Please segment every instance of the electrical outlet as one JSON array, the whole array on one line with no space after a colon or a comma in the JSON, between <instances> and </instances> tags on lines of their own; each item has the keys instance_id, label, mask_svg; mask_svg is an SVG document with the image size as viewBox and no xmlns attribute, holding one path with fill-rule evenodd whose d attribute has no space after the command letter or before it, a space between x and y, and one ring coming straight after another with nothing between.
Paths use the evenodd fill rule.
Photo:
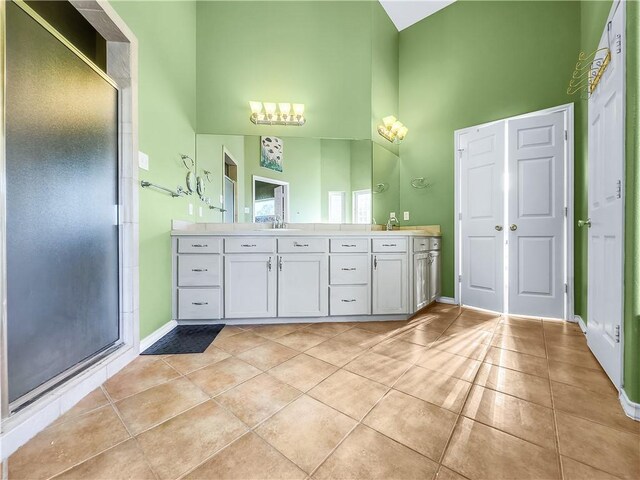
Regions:
<instances>
[{"instance_id":1,"label":"electrical outlet","mask_svg":"<svg viewBox=\"0 0 640 480\"><path fill-rule=\"evenodd\" d=\"M198 212L199 217L203 217L203 207L201 206L199 206L198 210L199 214Z\"/></svg>"},{"instance_id":2,"label":"electrical outlet","mask_svg":"<svg viewBox=\"0 0 640 480\"><path fill-rule=\"evenodd\" d=\"M139 150L139 157L138 155L139 164L139 168L149 171L149 156L143 152Z\"/></svg>"},{"instance_id":3,"label":"electrical outlet","mask_svg":"<svg viewBox=\"0 0 640 480\"><path fill-rule=\"evenodd\" d=\"M409 211L405 211L403 214L403 219L406 221L408 221L410 217Z\"/></svg>"},{"instance_id":4,"label":"electrical outlet","mask_svg":"<svg viewBox=\"0 0 640 480\"><path fill-rule=\"evenodd\" d=\"M250 207L245 207L244 209L244 213L246 214L250 214L251 213L250 211Z\"/></svg>"},{"instance_id":5,"label":"electrical outlet","mask_svg":"<svg viewBox=\"0 0 640 480\"><path fill-rule=\"evenodd\" d=\"M189 203L188 206L188 213L189 215L193 215L194 209L194 207L192 203Z\"/></svg>"},{"instance_id":6,"label":"electrical outlet","mask_svg":"<svg viewBox=\"0 0 640 480\"><path fill-rule=\"evenodd\" d=\"M223 205L224 203L224 195L220 195L220 205Z\"/></svg>"}]
</instances>

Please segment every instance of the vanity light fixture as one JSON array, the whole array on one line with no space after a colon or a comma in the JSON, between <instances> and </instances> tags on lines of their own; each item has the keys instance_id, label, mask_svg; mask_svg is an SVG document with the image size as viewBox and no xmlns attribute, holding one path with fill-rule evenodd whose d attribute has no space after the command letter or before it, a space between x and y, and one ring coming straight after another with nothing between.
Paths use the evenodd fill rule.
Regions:
<instances>
[{"instance_id":1,"label":"vanity light fixture","mask_svg":"<svg viewBox=\"0 0 640 480\"><path fill-rule=\"evenodd\" d=\"M399 143L403 141L406 136L408 132L408 128L401 123L395 116L391 115L383 118L383 124L378 126L378 133L383 137L390 142L395 143Z\"/></svg>"},{"instance_id":2,"label":"vanity light fixture","mask_svg":"<svg viewBox=\"0 0 640 480\"><path fill-rule=\"evenodd\" d=\"M305 124L306 120L304 116L304 104L281 103L277 104L272 102L262 102L250 101L251 114L250 119L254 124L261 125L278 125L301 126Z\"/></svg>"}]
</instances>

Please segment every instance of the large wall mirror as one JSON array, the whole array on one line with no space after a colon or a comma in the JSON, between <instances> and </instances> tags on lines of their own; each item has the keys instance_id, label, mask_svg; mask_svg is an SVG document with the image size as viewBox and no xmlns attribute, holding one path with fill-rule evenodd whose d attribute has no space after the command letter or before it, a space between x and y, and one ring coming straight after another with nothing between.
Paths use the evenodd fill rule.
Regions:
<instances>
[{"instance_id":1,"label":"large wall mirror","mask_svg":"<svg viewBox=\"0 0 640 480\"><path fill-rule=\"evenodd\" d=\"M200 222L229 223L272 222L277 219L293 223L350 223L371 224L373 219L373 193L372 189L374 146L370 140L228 135L198 134L197 139L197 173L202 178L203 216L198 218Z\"/></svg>"}]
</instances>

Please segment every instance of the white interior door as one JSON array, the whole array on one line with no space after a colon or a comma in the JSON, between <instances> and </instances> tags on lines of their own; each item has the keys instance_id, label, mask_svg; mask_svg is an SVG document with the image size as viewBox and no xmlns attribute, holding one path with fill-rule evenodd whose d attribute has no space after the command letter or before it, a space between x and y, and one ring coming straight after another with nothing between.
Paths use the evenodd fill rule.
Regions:
<instances>
[{"instance_id":1,"label":"white interior door","mask_svg":"<svg viewBox=\"0 0 640 480\"><path fill-rule=\"evenodd\" d=\"M286 221L286 203L287 188L284 184L274 189L275 205L275 216L282 221Z\"/></svg>"},{"instance_id":2,"label":"white interior door","mask_svg":"<svg viewBox=\"0 0 640 480\"><path fill-rule=\"evenodd\" d=\"M588 134L589 152L589 187L588 192L590 227L588 231L588 301L587 336L589 346L615 385L621 386L621 345L620 340L623 312L623 279L624 157L624 2L620 2L600 42L600 47L611 45L611 61L595 91L588 101L589 130Z\"/></svg>"},{"instance_id":3,"label":"white interior door","mask_svg":"<svg viewBox=\"0 0 640 480\"><path fill-rule=\"evenodd\" d=\"M508 243L508 312L513 314L564 318L565 292L564 224L565 206L564 190L565 146L565 112L556 112L548 114L521 118L508 121L508 164L509 186L507 211Z\"/></svg>"},{"instance_id":4,"label":"white interior door","mask_svg":"<svg viewBox=\"0 0 640 480\"><path fill-rule=\"evenodd\" d=\"M504 208L504 195L503 191L505 122L498 123L470 131L465 137L465 143L461 147L460 173L461 177L461 213L462 270L461 285L462 302L467 305L495 311L503 311L504 290L504 239L503 230Z\"/></svg>"}]
</instances>

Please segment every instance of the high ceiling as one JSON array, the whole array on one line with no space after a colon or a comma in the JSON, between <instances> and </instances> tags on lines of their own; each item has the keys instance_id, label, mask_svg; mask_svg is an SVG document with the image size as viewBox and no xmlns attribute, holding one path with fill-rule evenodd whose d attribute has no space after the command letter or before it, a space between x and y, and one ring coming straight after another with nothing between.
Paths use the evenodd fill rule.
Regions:
<instances>
[{"instance_id":1,"label":"high ceiling","mask_svg":"<svg viewBox=\"0 0 640 480\"><path fill-rule=\"evenodd\" d=\"M379 0L381 4L391 19L398 30L400 31L410 26L453 3L456 0Z\"/></svg>"}]
</instances>

